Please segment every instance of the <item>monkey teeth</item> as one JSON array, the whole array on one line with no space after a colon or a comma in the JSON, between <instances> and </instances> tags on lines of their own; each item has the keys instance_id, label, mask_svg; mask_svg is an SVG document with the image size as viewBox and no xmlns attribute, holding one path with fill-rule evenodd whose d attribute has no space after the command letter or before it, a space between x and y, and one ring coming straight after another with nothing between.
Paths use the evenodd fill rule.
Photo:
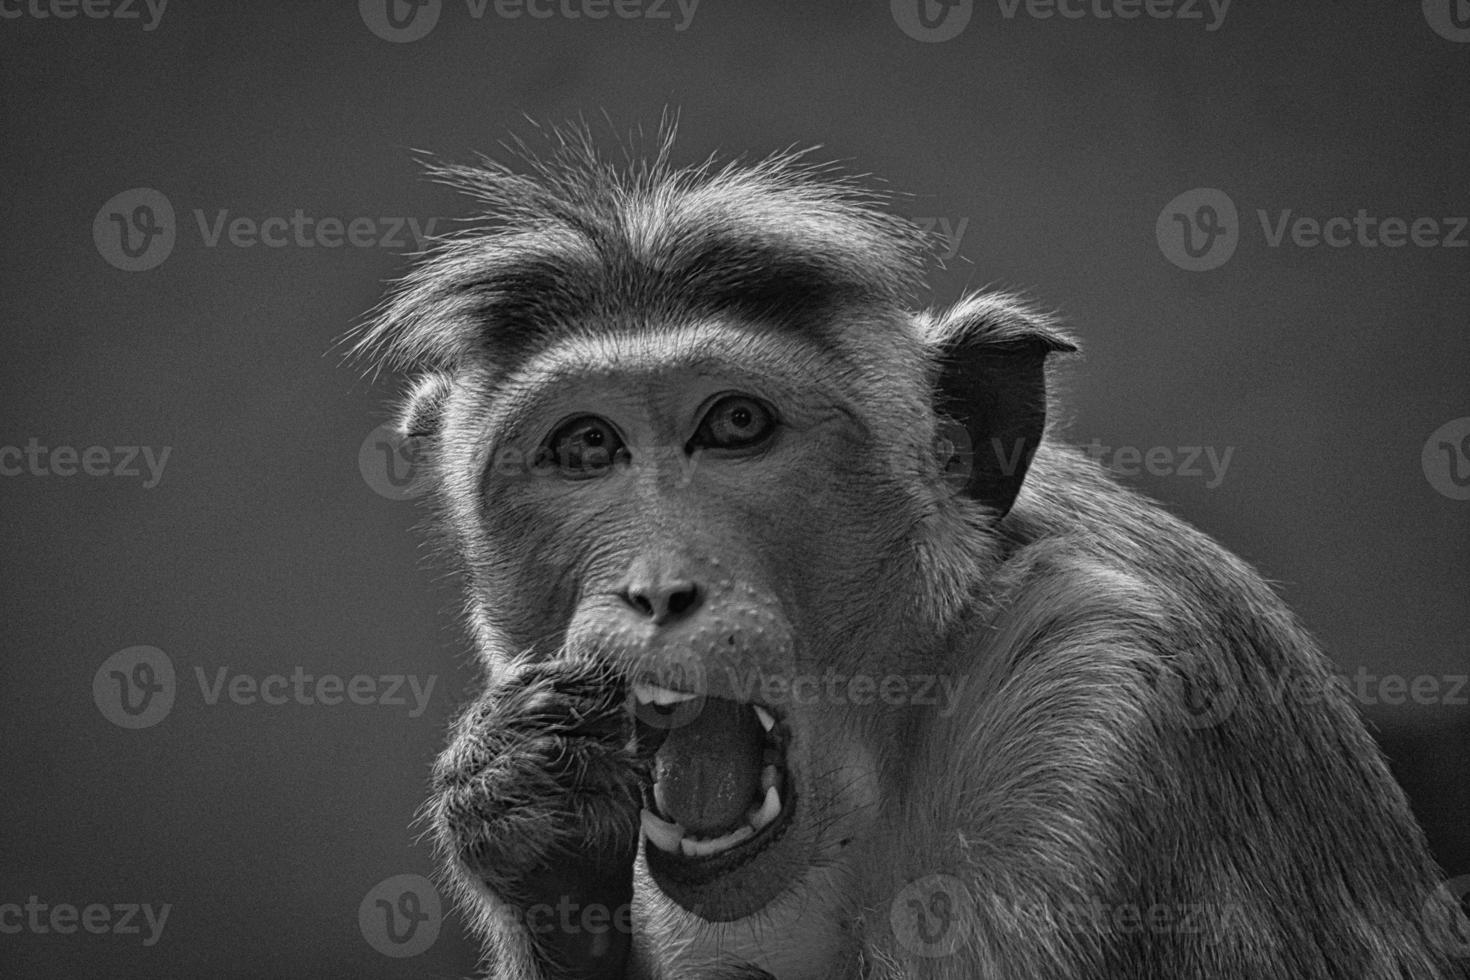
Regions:
<instances>
[{"instance_id":1,"label":"monkey teeth","mask_svg":"<svg viewBox=\"0 0 1470 980\"><path fill-rule=\"evenodd\" d=\"M633 693L639 703L650 704L660 707L667 707L693 700L699 696L692 693L676 691L648 684L639 683L633 685Z\"/></svg>"},{"instance_id":2,"label":"monkey teeth","mask_svg":"<svg viewBox=\"0 0 1470 980\"><path fill-rule=\"evenodd\" d=\"M685 837L679 842L680 851L687 857L701 857L719 853L733 847L754 835L755 831L750 825L742 825L735 830L718 838L700 841Z\"/></svg>"},{"instance_id":3,"label":"monkey teeth","mask_svg":"<svg viewBox=\"0 0 1470 980\"><path fill-rule=\"evenodd\" d=\"M675 853L680 852L680 843L684 832L681 826L665 821L645 808L641 812L641 823L643 831L649 842L666 852Z\"/></svg>"},{"instance_id":4,"label":"monkey teeth","mask_svg":"<svg viewBox=\"0 0 1470 980\"><path fill-rule=\"evenodd\" d=\"M758 831L772 823L781 810L781 801L779 792L775 785L771 785L766 788L763 802L759 808L754 808L747 815L748 823ZM767 766L768 771L772 768Z\"/></svg>"},{"instance_id":5,"label":"monkey teeth","mask_svg":"<svg viewBox=\"0 0 1470 980\"><path fill-rule=\"evenodd\" d=\"M650 843L667 853L680 854L686 857L702 857L718 854L737 846L772 824L781 811L782 803L776 783L778 775L774 766L766 766L762 773L764 795L761 803L747 811L744 824L716 838L708 839L697 839L690 837L681 825L667 821L646 808L641 809L640 816L643 833ZM656 803L659 791L655 785Z\"/></svg>"}]
</instances>

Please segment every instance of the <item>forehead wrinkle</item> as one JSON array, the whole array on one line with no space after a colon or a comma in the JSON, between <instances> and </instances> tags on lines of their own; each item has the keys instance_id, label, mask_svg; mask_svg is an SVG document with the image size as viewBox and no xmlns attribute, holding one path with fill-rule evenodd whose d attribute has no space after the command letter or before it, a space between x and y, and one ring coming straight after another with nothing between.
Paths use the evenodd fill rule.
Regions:
<instances>
[{"instance_id":1,"label":"forehead wrinkle","mask_svg":"<svg viewBox=\"0 0 1470 980\"><path fill-rule=\"evenodd\" d=\"M708 321L674 328L645 327L617 331L587 330L569 337L530 358L503 383L502 392L496 399L504 416L526 416L553 391L591 381L642 382L657 386L664 376L686 371L703 377L724 377L762 389L778 389L790 397L813 392L823 401L844 402L848 394L836 382L846 371L836 359L815 345L794 340L791 336Z\"/></svg>"}]
</instances>

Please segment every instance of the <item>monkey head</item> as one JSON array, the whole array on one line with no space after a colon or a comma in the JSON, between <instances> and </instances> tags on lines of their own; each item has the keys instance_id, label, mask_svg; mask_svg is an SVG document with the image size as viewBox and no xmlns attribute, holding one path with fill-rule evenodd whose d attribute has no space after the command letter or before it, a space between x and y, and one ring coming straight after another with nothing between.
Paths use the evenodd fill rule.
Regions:
<instances>
[{"instance_id":1,"label":"monkey head","mask_svg":"<svg viewBox=\"0 0 1470 980\"><path fill-rule=\"evenodd\" d=\"M385 303L369 341L425 370L403 413L403 432L424 444L443 524L465 574L473 632L490 667L522 658L585 658L612 665L626 686L640 741L652 757L641 818L653 891L708 922L745 919L783 897L792 911L810 902L803 881L830 874L878 816L884 782L902 783L906 707L877 689L887 678L954 669L943 659L1000 546L992 528L1013 504L1045 423L1045 355L1072 347L1056 330L1001 298L974 298L943 315L913 315L906 305L924 243L850 185L812 182L793 159L778 159L749 170L647 171L619 179L587 165L544 169L537 181L493 166L439 171L488 205L493 226L450 240Z\"/></svg>"}]
</instances>

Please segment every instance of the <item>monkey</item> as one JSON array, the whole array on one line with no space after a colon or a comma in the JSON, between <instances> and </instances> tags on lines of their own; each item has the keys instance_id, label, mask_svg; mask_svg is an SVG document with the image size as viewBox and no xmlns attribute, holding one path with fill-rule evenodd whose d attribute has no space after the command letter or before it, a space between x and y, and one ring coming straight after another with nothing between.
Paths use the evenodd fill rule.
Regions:
<instances>
[{"instance_id":1,"label":"monkey","mask_svg":"<svg viewBox=\"0 0 1470 980\"><path fill-rule=\"evenodd\" d=\"M428 168L473 201L475 216L421 257L366 319L356 349L413 379L398 424L427 475L432 527L463 579L467 628L485 678L433 766L426 812L448 885L484 946L486 975L503 980L977 980L981 978L1464 978L1470 931L1386 762L1317 645L1261 576L1212 539L1120 483L1064 438L1056 407L1056 369L1079 350L1071 332L1015 294L980 291L923 311L926 239L862 181L790 151L753 162L674 164L670 131L652 149L612 162L585 128L554 131L548 149Z\"/></svg>"}]
</instances>

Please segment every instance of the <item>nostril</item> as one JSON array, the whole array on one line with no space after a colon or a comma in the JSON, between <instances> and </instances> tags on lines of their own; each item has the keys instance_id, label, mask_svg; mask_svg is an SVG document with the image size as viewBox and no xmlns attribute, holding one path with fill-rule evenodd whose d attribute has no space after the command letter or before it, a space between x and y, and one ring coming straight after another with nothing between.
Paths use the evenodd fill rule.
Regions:
<instances>
[{"instance_id":1,"label":"nostril","mask_svg":"<svg viewBox=\"0 0 1470 980\"><path fill-rule=\"evenodd\" d=\"M699 604L699 591L696 585L690 584L685 584L674 589L669 595L667 601L668 614L672 617L680 617L691 611Z\"/></svg>"},{"instance_id":2,"label":"nostril","mask_svg":"<svg viewBox=\"0 0 1470 980\"><path fill-rule=\"evenodd\" d=\"M646 616L651 617L655 615L654 607L648 596L641 591L631 590L624 593L623 598L636 610Z\"/></svg>"},{"instance_id":3,"label":"nostril","mask_svg":"<svg viewBox=\"0 0 1470 980\"><path fill-rule=\"evenodd\" d=\"M686 616L699 607L702 597L699 585L687 582L675 582L663 585L631 587L620 593L623 600L636 611L660 625Z\"/></svg>"}]
</instances>

